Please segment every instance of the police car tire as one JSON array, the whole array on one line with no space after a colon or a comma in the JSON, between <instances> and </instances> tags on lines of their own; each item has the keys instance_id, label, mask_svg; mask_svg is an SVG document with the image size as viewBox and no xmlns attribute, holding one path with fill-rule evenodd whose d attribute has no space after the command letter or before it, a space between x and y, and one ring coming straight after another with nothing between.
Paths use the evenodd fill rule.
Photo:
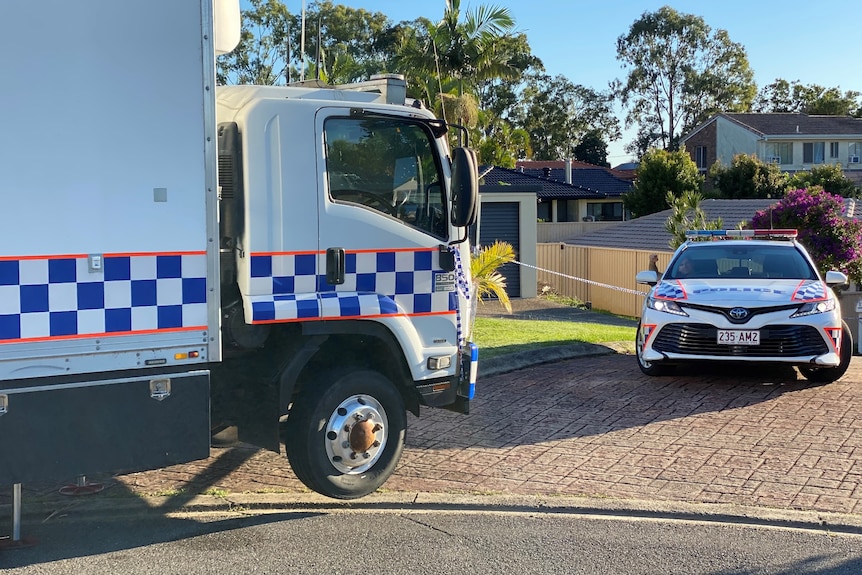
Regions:
<instances>
[{"instance_id":1,"label":"police car tire","mask_svg":"<svg viewBox=\"0 0 862 575\"><path fill-rule=\"evenodd\" d=\"M800 373L809 381L815 383L831 383L841 378L846 372L849 367L853 353L853 339L852 334L846 322L842 322L841 360L838 366L831 368L812 368L805 366L799 366Z\"/></svg>"},{"instance_id":2,"label":"police car tire","mask_svg":"<svg viewBox=\"0 0 862 575\"><path fill-rule=\"evenodd\" d=\"M638 366L643 373L649 376L659 376L665 374L667 371L667 366L643 361L641 353L642 352L641 337L641 325L639 321L637 326L635 348L635 353Z\"/></svg>"},{"instance_id":3,"label":"police car tire","mask_svg":"<svg viewBox=\"0 0 862 575\"><path fill-rule=\"evenodd\" d=\"M289 462L298 479L309 488L323 495L338 499L353 499L365 496L377 490L394 472L403 450L406 433L406 412L403 399L393 383L381 373L368 369L358 370L337 369L320 375L319 386L310 381L300 396L295 398L285 425L283 437ZM361 473L343 473L330 462L325 447L328 420L335 410L345 399L358 394L370 396L382 407L388 421L387 439L382 452L372 467Z\"/></svg>"}]
</instances>

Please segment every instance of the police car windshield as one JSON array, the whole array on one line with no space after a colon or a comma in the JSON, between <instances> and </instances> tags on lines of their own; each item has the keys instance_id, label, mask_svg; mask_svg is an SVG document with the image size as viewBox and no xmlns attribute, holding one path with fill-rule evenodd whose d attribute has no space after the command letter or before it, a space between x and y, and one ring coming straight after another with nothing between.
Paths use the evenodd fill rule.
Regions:
<instances>
[{"instance_id":1,"label":"police car windshield","mask_svg":"<svg viewBox=\"0 0 862 575\"><path fill-rule=\"evenodd\" d=\"M693 244L679 254L671 264L666 275L670 279L711 279L734 278L771 279L818 279L817 273L793 244L780 245L763 243L758 241L748 241L743 244L738 243L714 242L707 244Z\"/></svg>"}]
</instances>

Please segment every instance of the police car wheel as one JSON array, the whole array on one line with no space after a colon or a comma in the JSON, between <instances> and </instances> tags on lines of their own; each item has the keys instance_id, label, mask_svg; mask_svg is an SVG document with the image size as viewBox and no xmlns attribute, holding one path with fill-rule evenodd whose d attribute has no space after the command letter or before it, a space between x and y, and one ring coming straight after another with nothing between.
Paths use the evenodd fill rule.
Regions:
<instances>
[{"instance_id":1,"label":"police car wheel","mask_svg":"<svg viewBox=\"0 0 862 575\"><path fill-rule=\"evenodd\" d=\"M636 340L635 344L636 356L639 368L645 374L649 376L659 376L664 374L668 371L666 366L646 361L642 358L642 351L644 342L640 323L638 323L636 334Z\"/></svg>"},{"instance_id":2,"label":"police car wheel","mask_svg":"<svg viewBox=\"0 0 862 575\"><path fill-rule=\"evenodd\" d=\"M831 383L841 378L846 372L849 367L852 358L853 350L853 339L852 334L847 323L842 321L841 359L838 366L830 368L813 368L805 366L799 366L798 368L801 374L809 381L815 383Z\"/></svg>"}]
</instances>

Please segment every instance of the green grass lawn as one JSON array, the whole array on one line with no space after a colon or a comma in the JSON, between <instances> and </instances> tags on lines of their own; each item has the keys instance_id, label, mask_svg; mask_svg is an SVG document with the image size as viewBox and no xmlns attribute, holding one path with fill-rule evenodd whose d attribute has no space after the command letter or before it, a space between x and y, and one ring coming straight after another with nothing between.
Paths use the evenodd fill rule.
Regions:
<instances>
[{"instance_id":1,"label":"green grass lawn","mask_svg":"<svg viewBox=\"0 0 862 575\"><path fill-rule=\"evenodd\" d=\"M574 342L601 343L624 341L635 341L635 327L613 326L595 323L506 319L477 317L475 322L473 341L479 346L481 358L488 358L550 346L569 345Z\"/></svg>"}]
</instances>

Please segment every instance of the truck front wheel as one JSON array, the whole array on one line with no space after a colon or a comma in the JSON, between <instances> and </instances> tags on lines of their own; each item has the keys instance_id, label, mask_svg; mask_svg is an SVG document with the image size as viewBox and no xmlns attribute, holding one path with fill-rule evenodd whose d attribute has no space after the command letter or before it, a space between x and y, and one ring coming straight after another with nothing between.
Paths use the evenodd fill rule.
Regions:
<instances>
[{"instance_id":1,"label":"truck front wheel","mask_svg":"<svg viewBox=\"0 0 862 575\"><path fill-rule=\"evenodd\" d=\"M348 371L342 370L323 374L321 385L309 384L294 401L287 419L284 438L288 459L295 474L309 488L324 495L339 499L351 499L364 496L378 489L394 471L403 450L406 431L406 412L402 397L391 381L379 372L371 370Z\"/></svg>"}]
</instances>

